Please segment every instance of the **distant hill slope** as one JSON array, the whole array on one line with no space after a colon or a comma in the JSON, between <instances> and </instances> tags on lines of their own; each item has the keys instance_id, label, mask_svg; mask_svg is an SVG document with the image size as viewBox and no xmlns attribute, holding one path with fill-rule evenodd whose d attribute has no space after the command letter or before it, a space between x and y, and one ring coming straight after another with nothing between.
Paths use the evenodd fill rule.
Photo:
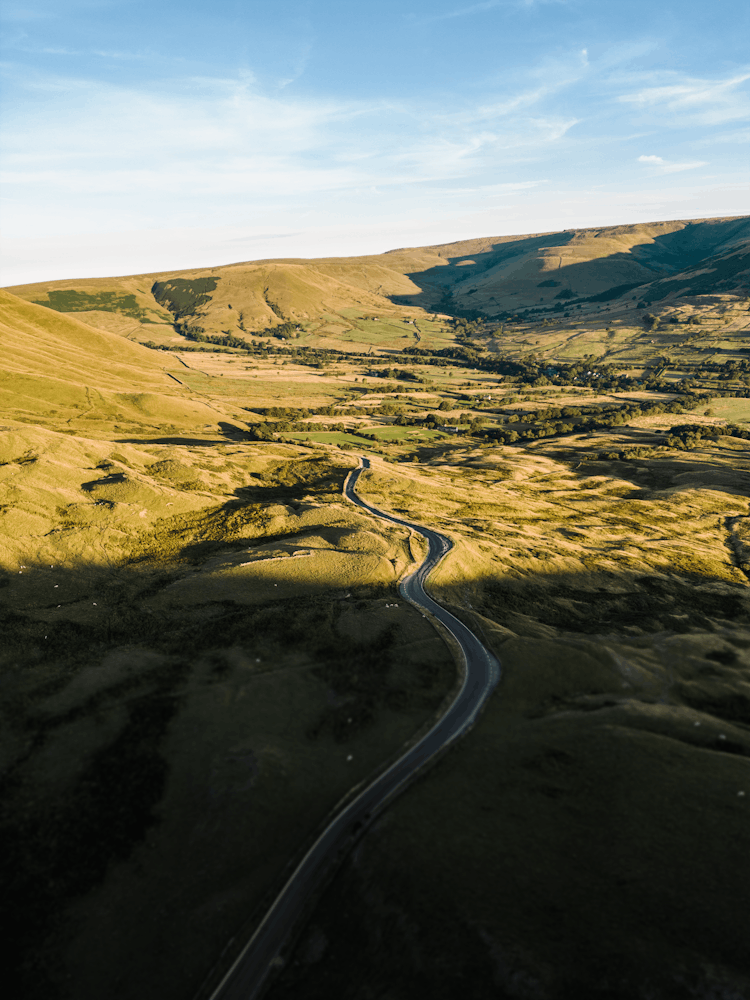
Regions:
<instances>
[{"instance_id":1,"label":"distant hill slope","mask_svg":"<svg viewBox=\"0 0 750 1000\"><path fill-rule=\"evenodd\" d=\"M634 296L649 302L716 291L746 293L750 287L750 216L701 220L659 222L515 236L489 237L424 247L396 249L379 255L345 258L266 260L200 269L115 278L60 281L13 287L14 294L62 312L75 312L92 325L138 339L179 342L182 338L174 328L201 330L208 334L261 333L284 323L306 326L357 313L366 316L435 311L458 315L474 313L490 317L553 305L557 301L597 296L603 300Z\"/></svg>"},{"instance_id":2,"label":"distant hill slope","mask_svg":"<svg viewBox=\"0 0 750 1000\"><path fill-rule=\"evenodd\" d=\"M706 275L718 270L715 281L729 279L721 291L750 287L750 216L741 218L667 222L577 230L517 237L473 240L429 248L445 259L449 266L422 276L422 282L433 281L432 295L440 289L460 307L470 306L491 316L494 312L520 309L552 302L555 298L588 297L623 289L622 295L639 288L639 297L651 300L684 288L684 294L701 294L712 289L714 279L708 277L696 283L696 270L705 270ZM663 279L673 279L669 284L652 291L652 284ZM725 258L731 257L737 266L727 265ZM684 271L685 280L676 279Z\"/></svg>"}]
</instances>

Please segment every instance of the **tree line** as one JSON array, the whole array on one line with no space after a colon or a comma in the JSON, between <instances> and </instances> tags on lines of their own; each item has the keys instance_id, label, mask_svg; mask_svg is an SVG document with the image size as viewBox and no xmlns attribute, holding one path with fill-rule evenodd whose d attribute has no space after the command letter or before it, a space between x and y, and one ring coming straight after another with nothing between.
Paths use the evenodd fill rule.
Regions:
<instances>
[{"instance_id":1,"label":"tree line","mask_svg":"<svg viewBox=\"0 0 750 1000\"><path fill-rule=\"evenodd\" d=\"M684 413L710 401L711 397L705 394L685 396L669 402L630 402L622 406L600 406L592 405L584 408L564 407L559 410L551 408L530 413L521 420L508 425L477 429L474 433L488 440L504 444L512 444L520 441L588 432L594 430L602 430L624 425L636 417L656 415L663 413Z\"/></svg>"}]
</instances>

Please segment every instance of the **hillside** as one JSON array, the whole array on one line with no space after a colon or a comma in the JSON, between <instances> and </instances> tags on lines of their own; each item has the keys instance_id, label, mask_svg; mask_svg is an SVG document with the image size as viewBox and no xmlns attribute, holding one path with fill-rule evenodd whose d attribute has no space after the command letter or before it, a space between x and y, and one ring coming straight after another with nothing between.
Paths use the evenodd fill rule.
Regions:
<instances>
[{"instance_id":1,"label":"hillside","mask_svg":"<svg viewBox=\"0 0 750 1000\"><path fill-rule=\"evenodd\" d=\"M346 504L340 490L357 454L371 457L363 492L379 506L436 526L456 543L430 583L434 593L496 646L505 675L477 728L372 828L317 908L272 996L353 998L393 997L675 998L686 975L699 984L692 996L747 995L743 921L747 908L748 733L750 397L746 302L737 293L711 294L647 311L586 302L573 319L458 325L386 299L378 282L466 272L458 246L444 250L397 251L357 270L348 262L258 263L191 277L141 276L107 289L92 283L46 291L67 314L1 293L0 360L3 418L0 439L0 709L3 713L0 835L6 907L15 914L8 947L24 998L112 996L113 1000L189 1000L251 928L330 808L430 722L457 679L451 656L427 620L397 597L395 582L418 555L415 540ZM225 316L251 271L282 316L282 277L292 303L303 282L320 297L349 294L387 306L370 315L361 303L309 322L300 341L257 340L250 351L187 342L169 324L211 315L224 281L237 280ZM161 329L193 353L156 353L126 338ZM658 280L712 281L705 260L689 262ZM351 352L356 345L420 350L380 359ZM731 262L739 253L728 241L712 258ZM447 357L422 349L455 340ZM310 350L344 342L351 353ZM112 330L81 322L100 315Z\"/></svg>"},{"instance_id":2,"label":"hillside","mask_svg":"<svg viewBox=\"0 0 750 1000\"><path fill-rule=\"evenodd\" d=\"M245 338L279 330L318 346L348 344L348 349L367 350L373 344L390 350L403 348L403 322L417 321L423 339L447 337L436 315L505 318L511 315L554 315L567 305L593 299L623 308L634 301L668 303L712 292L747 294L750 283L750 217L660 222L503 237L489 237L432 246L400 249L363 257L253 261L217 267L122 277L48 282L12 287L13 294L61 312L74 313L91 325L129 338L166 346L186 343L186 332Z\"/></svg>"},{"instance_id":3,"label":"hillside","mask_svg":"<svg viewBox=\"0 0 750 1000\"><path fill-rule=\"evenodd\" d=\"M124 442L164 439L163 435L219 434L234 421L235 406L221 407L190 389L166 369L184 366L176 360L87 325L75 317L61 315L0 290L0 404L4 418L0 436L0 566L6 567L32 557L58 562L63 559L108 560L129 543L134 527L144 528L170 512L193 510L207 502L196 491L211 488L192 473L182 476L193 493L176 495L160 481L138 471L144 455Z\"/></svg>"},{"instance_id":4,"label":"hillside","mask_svg":"<svg viewBox=\"0 0 750 1000\"><path fill-rule=\"evenodd\" d=\"M2 363L21 371L27 368L37 375L53 374L76 379L89 378L94 371L112 388L142 384L144 378L153 385L167 386L163 361L138 345L89 325L80 320L35 305L5 290L0 290L0 329L2 333L4 352ZM110 364L107 369L102 369L102 361L106 358Z\"/></svg>"},{"instance_id":5,"label":"hillside","mask_svg":"<svg viewBox=\"0 0 750 1000\"><path fill-rule=\"evenodd\" d=\"M5 291L0 291L0 398L5 416L29 422L63 423L70 429L83 420L88 428L100 421L111 431L113 421L125 420L162 426L165 421L185 425L216 420L216 414L203 403L192 398L192 392L166 369L182 367L167 355L157 355L138 344L131 343L114 334L93 328L75 318L59 314L27 302Z\"/></svg>"},{"instance_id":6,"label":"hillside","mask_svg":"<svg viewBox=\"0 0 750 1000\"><path fill-rule=\"evenodd\" d=\"M431 248L449 263L449 269L431 272L437 288L443 288L460 307L472 307L488 314L506 310L515 311L559 300L596 296L606 300L634 294L648 301L681 290L683 294L701 294L705 282L693 288L696 267L707 273L728 255L739 255L742 266L732 270L732 283L725 290L749 283L750 218L667 222L578 230L496 239L472 240ZM667 278L674 280L674 286L656 289L653 284ZM677 280L683 270L689 273L681 282ZM721 278L730 277L723 268Z\"/></svg>"}]
</instances>

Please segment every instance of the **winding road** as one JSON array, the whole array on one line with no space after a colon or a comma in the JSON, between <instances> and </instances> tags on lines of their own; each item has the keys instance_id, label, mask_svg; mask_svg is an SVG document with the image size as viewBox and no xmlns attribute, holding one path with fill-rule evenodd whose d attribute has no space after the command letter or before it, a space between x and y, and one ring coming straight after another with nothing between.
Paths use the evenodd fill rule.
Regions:
<instances>
[{"instance_id":1,"label":"winding road","mask_svg":"<svg viewBox=\"0 0 750 1000\"><path fill-rule=\"evenodd\" d=\"M282 952L306 902L321 884L332 864L341 858L369 822L414 776L430 759L469 729L500 678L500 663L466 626L429 597L424 587L427 577L452 546L450 540L437 532L382 511L362 499L354 489L361 474L370 467L370 460L362 457L360 467L352 471L343 487L346 498L369 513L395 524L409 528L426 538L429 546L427 556L420 566L400 583L399 591L406 600L439 621L453 636L461 649L462 684L452 703L438 722L413 746L357 795L337 814L312 845L290 876L254 933L210 996L210 1000L255 1000L260 994L271 971L283 965Z\"/></svg>"}]
</instances>

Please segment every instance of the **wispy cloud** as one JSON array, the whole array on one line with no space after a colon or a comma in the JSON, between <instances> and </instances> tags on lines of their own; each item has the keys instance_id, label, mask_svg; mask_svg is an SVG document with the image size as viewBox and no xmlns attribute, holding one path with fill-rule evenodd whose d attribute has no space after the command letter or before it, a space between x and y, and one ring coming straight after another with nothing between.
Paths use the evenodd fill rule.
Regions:
<instances>
[{"instance_id":1,"label":"wispy cloud","mask_svg":"<svg viewBox=\"0 0 750 1000\"><path fill-rule=\"evenodd\" d=\"M11 22L28 22L48 20L52 18L69 18L80 12L86 14L107 9L113 6L112 0L66 0L66 4L51 4L45 0L41 2L10 0L4 4L2 14L3 20Z\"/></svg>"},{"instance_id":2,"label":"wispy cloud","mask_svg":"<svg viewBox=\"0 0 750 1000\"><path fill-rule=\"evenodd\" d=\"M298 45L296 54L291 58L291 65L289 73L280 80L278 85L281 90L294 83L303 76L308 66L314 50L315 40L312 34L312 29L308 28L308 36L305 41Z\"/></svg>"},{"instance_id":3,"label":"wispy cloud","mask_svg":"<svg viewBox=\"0 0 750 1000\"><path fill-rule=\"evenodd\" d=\"M501 6L507 6L507 0L483 0L485 1L465 7L458 8L442 13L434 15L425 20L436 21L450 19L461 17L483 12Z\"/></svg>"},{"instance_id":4,"label":"wispy cloud","mask_svg":"<svg viewBox=\"0 0 750 1000\"><path fill-rule=\"evenodd\" d=\"M30 55L56 55L77 58L94 56L106 59L119 60L143 60L154 57L152 52L141 52L97 49L75 49L63 47L48 46L36 47L17 45L14 50Z\"/></svg>"},{"instance_id":5,"label":"wispy cloud","mask_svg":"<svg viewBox=\"0 0 750 1000\"><path fill-rule=\"evenodd\" d=\"M498 8L530 8L550 4L565 5L569 0L482 0L480 2L456 8L421 19L419 19L419 23L427 23L480 14Z\"/></svg>"},{"instance_id":6,"label":"wispy cloud","mask_svg":"<svg viewBox=\"0 0 750 1000\"><path fill-rule=\"evenodd\" d=\"M161 53L142 49L138 33L104 32L82 21L87 31L32 31L28 24L17 24L16 63L9 68L3 150L7 232L26 235L209 228L231 222L233 239L254 241L265 256L290 235L344 220L352 231L385 231L413 213L430 220L462 215L482 230L504 231L484 213L550 199L546 211L586 213L595 188L602 190L602 204L617 205L616 191L625 191L633 206L639 190L653 189L653 204L669 205L677 185L718 192L710 203L726 213L728 185L741 171L747 136L742 117L750 114L750 70L642 71L642 65L658 66L665 38L640 25L605 36L566 17L537 17L545 0L442 0L412 6L444 22L425 32L411 19L426 55L385 29L380 62L372 56L359 74L343 59L344 75L323 64L335 49L335 40L323 35L322 21L300 15L291 37L287 14L269 13L269 26L282 17L284 43L276 59L273 32L234 51L237 62L252 69L236 70L222 47L219 67L207 44L195 49L169 42ZM695 215L712 215L695 194L679 203ZM455 45L458 35L479 40L489 38L490 46ZM707 153L708 141L723 141L722 157ZM35 45L32 56L21 65L20 45ZM501 47L488 30L503 23ZM32 10L48 5L50 0L27 0ZM699 149L713 160L708 177ZM441 51L456 57L447 70ZM146 46L162 44L155 30ZM579 219L558 216L568 226ZM309 8L290 0L289 9Z\"/></svg>"},{"instance_id":7,"label":"wispy cloud","mask_svg":"<svg viewBox=\"0 0 750 1000\"><path fill-rule=\"evenodd\" d=\"M668 161L657 155L642 155L638 157L638 162L646 164L656 168L659 172L664 174L680 172L693 169L707 165L707 161L677 162Z\"/></svg>"},{"instance_id":8,"label":"wispy cloud","mask_svg":"<svg viewBox=\"0 0 750 1000\"><path fill-rule=\"evenodd\" d=\"M41 74L21 81L35 103L35 129L30 133L26 116L20 115L6 124L3 177L9 198L7 220L10 230L23 231L46 217L75 231L92 226L105 204L111 220L132 217L140 225L185 225L191 216L197 225L234 205L249 218L259 205L302 203L313 195L340 200L386 191L398 199L417 186L463 181L474 187L488 170L509 184L519 182L517 163L562 140L577 119L528 110L537 100L532 93L451 114L416 102L297 97L288 91L262 92L250 75L242 79L188 78L145 90Z\"/></svg>"},{"instance_id":9,"label":"wispy cloud","mask_svg":"<svg viewBox=\"0 0 750 1000\"><path fill-rule=\"evenodd\" d=\"M656 85L642 87L630 93L621 94L617 101L642 109L654 109L668 112L680 125L688 122L711 125L750 117L750 96L743 85L750 80L750 72L744 72L722 80L710 80L684 77L677 79L675 74L668 74L670 80Z\"/></svg>"},{"instance_id":10,"label":"wispy cloud","mask_svg":"<svg viewBox=\"0 0 750 1000\"><path fill-rule=\"evenodd\" d=\"M694 141L693 145L700 147L705 146L712 146L717 143L745 144L750 142L750 128L743 128L726 132L715 132L710 135Z\"/></svg>"}]
</instances>

